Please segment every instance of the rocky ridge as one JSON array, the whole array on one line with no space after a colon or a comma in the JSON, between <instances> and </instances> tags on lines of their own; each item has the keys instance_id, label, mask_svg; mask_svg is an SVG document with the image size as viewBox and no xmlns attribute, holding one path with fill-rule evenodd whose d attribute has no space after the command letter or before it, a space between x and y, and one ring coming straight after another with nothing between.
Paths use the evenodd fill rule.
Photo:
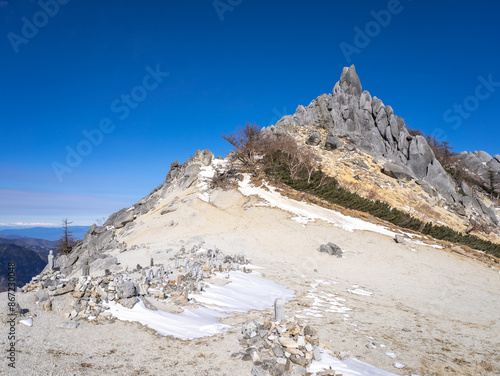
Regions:
<instances>
[{"instance_id":1,"label":"rocky ridge","mask_svg":"<svg viewBox=\"0 0 500 376\"><path fill-rule=\"evenodd\" d=\"M264 129L268 134L296 133L297 129L306 129L309 134L306 143L312 146L320 146L327 150L334 150L344 147L350 150L356 149L368 154L384 164L384 171L396 178L416 182L427 192L430 192L435 198L442 199L450 206L460 206L470 214L482 217L489 225L497 227L499 222L494 210L472 194L460 194L451 177L443 168L424 137L411 135L403 119L395 114L392 107L383 103L379 98L362 89L361 83L353 65L343 69L340 79L334 87L332 94L324 94L313 100L307 107L299 106L294 114L285 116L274 125ZM485 176L492 169L500 169L499 161L483 152L475 152L472 157L468 154L463 155L475 173ZM325 140L319 131L326 131L327 135ZM490 170L486 170L485 163Z\"/></svg>"},{"instance_id":2,"label":"rocky ridge","mask_svg":"<svg viewBox=\"0 0 500 376\"><path fill-rule=\"evenodd\" d=\"M192 186L199 177L200 168L210 165L214 157L210 151L206 150L202 151L198 150L194 155L181 165L178 161L172 163L164 183L156 188L148 195L131 207L123 209L111 215L101 227L93 224L84 237L83 241L78 242L69 255L59 255L55 260L55 267L61 270L63 274L68 275L81 270L84 265L89 265L91 273L98 270L112 269L117 262L116 257L110 256L108 251L119 249L121 253L127 250L126 244L117 241L117 231L122 229L124 231L130 230L134 225L134 221L139 217L153 210L170 191L175 187L185 190ZM172 202L162 213L175 211L175 206Z\"/></svg>"},{"instance_id":3,"label":"rocky ridge","mask_svg":"<svg viewBox=\"0 0 500 376\"><path fill-rule=\"evenodd\" d=\"M382 166L381 172L396 179L400 182L413 182L420 186L431 198L428 203L434 205L441 200L443 205L464 217L477 216L481 218L491 226L498 229L498 219L494 209L488 206L468 189L457 187L436 158L425 138L421 136L411 136L402 118L394 114L392 107L384 104L380 99L363 90L354 66L343 68L340 79L334 87L332 94L324 94L312 101L307 107L299 106L294 115L288 115L279 120L275 125L262 130L262 134L303 133L309 134L304 141L311 146L329 151L344 150L347 154L356 151L370 155ZM66 275L70 275L88 264L91 271L98 270L112 269L117 262L116 257L109 255L110 251L118 249L122 252L127 251L127 244L118 241L117 232L127 232L133 228L138 218L162 207L161 215L173 212L180 203L173 201L165 207L161 200L174 189L186 190L191 187L199 180L201 169L211 166L214 155L208 150L198 151L183 164L176 161L172 163L164 182L136 204L112 214L100 228L94 224L69 255L61 255L56 258L56 266ZM466 158L461 154L462 158L475 161L476 155L482 162L473 164L480 175L487 175L479 168L497 168L497 156L491 157L482 152ZM171 221L170 226L176 226L175 221Z\"/></svg>"}]
</instances>

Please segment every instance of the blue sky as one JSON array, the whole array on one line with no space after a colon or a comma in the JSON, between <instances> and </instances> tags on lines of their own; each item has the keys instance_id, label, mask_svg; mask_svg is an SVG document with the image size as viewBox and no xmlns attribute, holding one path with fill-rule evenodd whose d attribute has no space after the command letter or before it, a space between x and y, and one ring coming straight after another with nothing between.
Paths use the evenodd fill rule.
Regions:
<instances>
[{"instance_id":1,"label":"blue sky","mask_svg":"<svg viewBox=\"0 0 500 376\"><path fill-rule=\"evenodd\" d=\"M209 149L219 156L229 151L229 145L219 136L251 121L265 127L324 93L330 93L344 66L355 64L364 89L391 106L409 125L450 141L457 151L485 150L493 155L500 153L500 113L499 15L500 3L488 1L344 1L176 0L108 1L79 0L1 0L0 5L0 224L23 223L59 223L65 217L82 226L134 203L162 183L172 161L183 161L199 149Z\"/></svg>"}]
</instances>

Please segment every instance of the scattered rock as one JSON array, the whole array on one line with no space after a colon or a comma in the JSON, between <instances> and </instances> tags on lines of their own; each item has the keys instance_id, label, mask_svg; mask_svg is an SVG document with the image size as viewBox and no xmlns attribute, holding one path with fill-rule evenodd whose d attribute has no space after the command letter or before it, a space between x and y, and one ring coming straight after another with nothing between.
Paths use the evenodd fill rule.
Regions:
<instances>
[{"instance_id":1,"label":"scattered rock","mask_svg":"<svg viewBox=\"0 0 500 376\"><path fill-rule=\"evenodd\" d=\"M338 257L339 258L341 258L343 253L342 249L340 247L333 243L329 242L329 243L321 245L319 249L318 248L319 252L329 253L327 254L331 255L334 255Z\"/></svg>"},{"instance_id":2,"label":"scattered rock","mask_svg":"<svg viewBox=\"0 0 500 376\"><path fill-rule=\"evenodd\" d=\"M269 374L261 368L258 366L253 366L251 371L251 375L254 376L269 376Z\"/></svg>"},{"instance_id":3,"label":"scattered rock","mask_svg":"<svg viewBox=\"0 0 500 376\"><path fill-rule=\"evenodd\" d=\"M138 296L138 292L137 287L132 281L128 281L123 283L117 287L117 297L120 299L134 297Z\"/></svg>"},{"instance_id":4,"label":"scattered rock","mask_svg":"<svg viewBox=\"0 0 500 376\"><path fill-rule=\"evenodd\" d=\"M319 132L315 132L306 140L306 144L310 145L315 146L319 145L321 141L321 135Z\"/></svg>"},{"instance_id":5,"label":"scattered rock","mask_svg":"<svg viewBox=\"0 0 500 376\"><path fill-rule=\"evenodd\" d=\"M61 295L74 291L74 289L75 287L73 282L69 282L63 287L61 287L49 292L49 295L52 296L57 296Z\"/></svg>"},{"instance_id":6,"label":"scattered rock","mask_svg":"<svg viewBox=\"0 0 500 376\"><path fill-rule=\"evenodd\" d=\"M396 179L406 181L410 181L414 179L414 177L410 169L405 166L400 165L390 162L388 162L383 165L382 172L386 175Z\"/></svg>"},{"instance_id":7,"label":"scattered rock","mask_svg":"<svg viewBox=\"0 0 500 376\"><path fill-rule=\"evenodd\" d=\"M128 298L122 298L118 300L118 303L125 307L125 308L132 309L135 305L137 303L138 299L137 297L130 297Z\"/></svg>"},{"instance_id":8,"label":"scattered rock","mask_svg":"<svg viewBox=\"0 0 500 376\"><path fill-rule=\"evenodd\" d=\"M331 133L329 133L326 139L325 145L325 149L331 151L335 150L341 147L342 147L343 143L340 139L339 137L335 136Z\"/></svg>"},{"instance_id":9,"label":"scattered rock","mask_svg":"<svg viewBox=\"0 0 500 376\"><path fill-rule=\"evenodd\" d=\"M252 338L256 336L258 332L258 326L256 322L252 320L249 320L243 324L242 328L242 332L243 338L248 339Z\"/></svg>"},{"instance_id":10,"label":"scattered rock","mask_svg":"<svg viewBox=\"0 0 500 376\"><path fill-rule=\"evenodd\" d=\"M168 206L164 209L162 210L160 214L163 215L173 212L177 210L177 207L171 206L170 205Z\"/></svg>"},{"instance_id":11,"label":"scattered rock","mask_svg":"<svg viewBox=\"0 0 500 376\"><path fill-rule=\"evenodd\" d=\"M262 324L259 324L251 320L243 324L242 331L244 338L239 342L246 348L241 359L254 362L254 368L273 376L278 375L306 375L306 368L310 365L313 360L321 360L318 337L313 329L308 325L304 325L296 321L284 321L278 325L272 321L267 321ZM249 336L256 332L254 337Z\"/></svg>"}]
</instances>

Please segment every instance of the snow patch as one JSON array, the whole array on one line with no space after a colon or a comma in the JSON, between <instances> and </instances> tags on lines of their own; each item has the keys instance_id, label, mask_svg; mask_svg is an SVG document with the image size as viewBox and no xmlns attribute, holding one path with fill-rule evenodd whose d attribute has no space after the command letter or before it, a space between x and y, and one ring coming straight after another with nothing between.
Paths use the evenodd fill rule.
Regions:
<instances>
[{"instance_id":1,"label":"snow patch","mask_svg":"<svg viewBox=\"0 0 500 376\"><path fill-rule=\"evenodd\" d=\"M230 317L229 312L247 312L254 309L261 310L267 309L272 307L276 298L281 298L285 301L292 300L295 292L274 282L252 274L239 271L232 271L228 273L219 274L216 278L221 279L225 276L229 276L229 283L223 287L208 283L210 287L199 295L195 295L193 300L201 304L196 308L190 308L178 314L172 314L160 310L154 311L147 309L141 300L132 309L128 309L115 302L108 302L109 311L117 318L125 321L138 322L154 330L160 334L186 340L203 337L225 332L231 326L220 323L218 319Z\"/></svg>"},{"instance_id":2,"label":"snow patch","mask_svg":"<svg viewBox=\"0 0 500 376\"><path fill-rule=\"evenodd\" d=\"M338 212L307 203L293 200L281 195L275 188L265 183L266 189L253 186L250 182L250 175L245 175L243 181L239 181L239 189L242 194L246 196L256 195L267 202L269 207L275 207L289 212L295 215L292 219L302 224L316 220L322 220L341 228L351 232L355 230L362 230L374 232L393 237L397 234L382 226L373 224L359 219L346 216Z\"/></svg>"},{"instance_id":3,"label":"snow patch","mask_svg":"<svg viewBox=\"0 0 500 376\"><path fill-rule=\"evenodd\" d=\"M326 370L334 370L336 374L341 374L344 376L398 376L391 372L383 370L358 360L355 358L349 358L344 360L340 360L328 353L323 347L319 347L321 355L321 361L313 361L307 369L307 371L315 375Z\"/></svg>"}]
</instances>

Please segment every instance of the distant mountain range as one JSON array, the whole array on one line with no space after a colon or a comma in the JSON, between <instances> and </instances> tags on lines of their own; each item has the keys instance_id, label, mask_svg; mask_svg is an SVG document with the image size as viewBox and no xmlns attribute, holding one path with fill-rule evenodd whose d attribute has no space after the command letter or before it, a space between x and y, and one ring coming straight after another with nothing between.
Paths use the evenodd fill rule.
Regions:
<instances>
[{"instance_id":1,"label":"distant mountain range","mask_svg":"<svg viewBox=\"0 0 500 376\"><path fill-rule=\"evenodd\" d=\"M15 270L15 278L16 286L21 287L30 281L32 277L41 272L46 265L46 261L43 260L38 253L30 249L14 244L0 244L0 270L2 271L0 274L0 292L7 290L8 282L8 274L7 276L8 264L14 261L16 265Z\"/></svg>"},{"instance_id":2,"label":"distant mountain range","mask_svg":"<svg viewBox=\"0 0 500 376\"><path fill-rule=\"evenodd\" d=\"M57 245L58 241L51 241L43 239L20 237L16 235L8 235L4 238L4 234L0 234L0 244L11 244L26 248L33 251L37 253L40 258L45 262L47 262L47 257L50 251L51 250L55 251L57 249Z\"/></svg>"},{"instance_id":3,"label":"distant mountain range","mask_svg":"<svg viewBox=\"0 0 500 376\"><path fill-rule=\"evenodd\" d=\"M32 277L40 273L47 264L49 254L50 250L56 250L58 242L62 234L62 229L57 227L32 227L34 228L0 229L0 292L6 291L8 282L7 278L8 262L16 262L16 285L20 287L29 282ZM70 230L75 240L82 240L89 227L87 226L71 226Z\"/></svg>"},{"instance_id":4,"label":"distant mountain range","mask_svg":"<svg viewBox=\"0 0 500 376\"><path fill-rule=\"evenodd\" d=\"M60 227L34 227L32 228L26 228L6 229L0 230L0 237L5 238L13 239L26 237L27 238L33 238L47 240L51 241L55 241L59 240L62 234L62 231ZM90 226L71 226L70 230L75 240L82 240L89 227Z\"/></svg>"}]
</instances>

